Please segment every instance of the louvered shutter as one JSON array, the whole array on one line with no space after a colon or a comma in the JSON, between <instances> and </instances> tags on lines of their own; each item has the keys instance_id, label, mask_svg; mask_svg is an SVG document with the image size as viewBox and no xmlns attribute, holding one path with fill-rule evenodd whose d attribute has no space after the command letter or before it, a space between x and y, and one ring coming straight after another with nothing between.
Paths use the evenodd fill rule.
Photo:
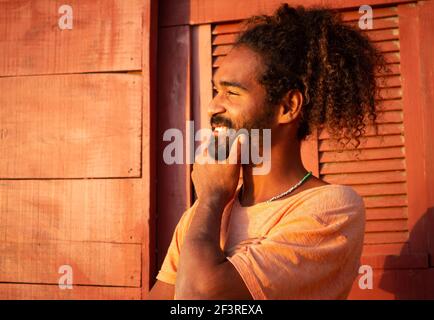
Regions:
<instances>
[{"instance_id":1,"label":"louvered shutter","mask_svg":"<svg viewBox=\"0 0 434 320\"><path fill-rule=\"evenodd\" d=\"M374 9L373 29L365 31L371 39L384 54L391 72L387 78L386 84L381 90L382 100L378 101L377 106L379 113L377 121L378 127L378 135L372 126L367 127L365 136L360 140L361 144L356 150L349 147L343 152L337 152L335 141L330 139L328 132L324 130L317 134L316 143L318 156L317 171L321 179L331 183L349 185L353 187L364 199L366 207L367 219L365 241L365 251L385 254L392 253L398 253L406 244L409 238L407 219L408 215L407 200L406 173L404 139L403 112L400 67L400 48L398 11L395 6ZM229 23L217 23L212 26L212 65L214 74L225 56L231 48L241 28L241 23L238 21ZM357 25L360 14L356 11L349 11L342 13L345 23Z\"/></svg>"}]
</instances>

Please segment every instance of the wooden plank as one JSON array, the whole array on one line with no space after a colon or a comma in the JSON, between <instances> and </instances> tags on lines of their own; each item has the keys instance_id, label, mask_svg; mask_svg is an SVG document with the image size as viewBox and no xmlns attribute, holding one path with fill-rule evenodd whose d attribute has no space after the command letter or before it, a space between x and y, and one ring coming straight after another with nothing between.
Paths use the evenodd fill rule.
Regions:
<instances>
[{"instance_id":1,"label":"wooden plank","mask_svg":"<svg viewBox=\"0 0 434 320\"><path fill-rule=\"evenodd\" d=\"M383 54L383 55L387 64L391 64L400 63L400 53L398 52L387 52Z\"/></svg>"},{"instance_id":2,"label":"wooden plank","mask_svg":"<svg viewBox=\"0 0 434 320\"><path fill-rule=\"evenodd\" d=\"M400 87L401 85L401 79L399 75L398 76L394 75L396 76L378 77L377 78L379 82L379 86L383 88L389 87Z\"/></svg>"},{"instance_id":3,"label":"wooden plank","mask_svg":"<svg viewBox=\"0 0 434 320\"><path fill-rule=\"evenodd\" d=\"M383 9L377 9L373 10L373 17L374 15L373 24L373 30L383 29L398 28L399 24L398 23L397 10L395 6L391 8L385 8L389 14L395 15L391 17L377 17L377 11L381 10ZM232 33L238 33L242 31L243 26L244 26L242 22L238 22L234 23L220 23L215 26L212 31L212 35L216 35ZM358 11L351 11L353 12L344 13L342 17L344 21L348 22L345 24L358 28L358 22L361 15Z\"/></svg>"},{"instance_id":4,"label":"wooden plank","mask_svg":"<svg viewBox=\"0 0 434 320\"><path fill-rule=\"evenodd\" d=\"M364 243L367 244L373 244L394 243L402 243L408 241L409 237L409 236L408 232L380 232L376 233L367 233L365 234Z\"/></svg>"},{"instance_id":5,"label":"wooden plank","mask_svg":"<svg viewBox=\"0 0 434 320\"><path fill-rule=\"evenodd\" d=\"M399 51L400 46L399 45L399 41L395 40L390 40L392 41L384 41L376 42L374 45L382 52L394 52ZM229 44L225 45L214 45L213 48L212 56L223 56L227 55L232 48L234 44Z\"/></svg>"},{"instance_id":6,"label":"wooden plank","mask_svg":"<svg viewBox=\"0 0 434 320\"><path fill-rule=\"evenodd\" d=\"M422 105L421 97L423 96L421 89L420 53L419 22L418 9L413 3L408 5L398 6L398 11L400 19L401 41L402 46L401 51L402 56L401 71L403 86L403 105L405 136L406 162L407 174L408 197L409 219L408 217L410 231L415 229L410 240L410 247L413 252L427 252L428 246L425 225L422 220L427 211L427 189L432 187L425 184L425 178L426 172L424 155L425 145L430 145L431 137L427 137L428 141L424 138L423 125L425 114Z\"/></svg>"},{"instance_id":7,"label":"wooden plank","mask_svg":"<svg viewBox=\"0 0 434 320\"><path fill-rule=\"evenodd\" d=\"M388 67L389 75L399 75L400 73L400 64L398 63L391 63L386 65L387 69ZM378 76L378 73L375 74Z\"/></svg>"},{"instance_id":8,"label":"wooden plank","mask_svg":"<svg viewBox=\"0 0 434 320\"><path fill-rule=\"evenodd\" d=\"M164 148L170 143L162 140L165 130L173 128L181 130L184 144L187 135L186 130L186 121L191 119L190 75L191 35L189 26L164 28L159 30L159 46L166 49L159 53L158 72L158 87L165 89L158 92L158 157L157 161L158 169L157 173L158 179L157 199L158 209L158 226L157 230L158 240L158 266L160 266L165 256L175 228L184 211L191 206L191 194L190 165L185 164L185 153L183 164L165 164L163 157Z\"/></svg>"},{"instance_id":9,"label":"wooden plank","mask_svg":"<svg viewBox=\"0 0 434 320\"><path fill-rule=\"evenodd\" d=\"M139 0L124 1L120 0L100 0L90 1L77 0L70 3L73 10L73 23L72 30L61 30L58 25L58 21L62 15L57 12L63 3L54 3L50 0L41 0L30 3L23 1L6 0L0 2L0 49L2 53L0 61L0 76L6 76L44 74L136 70L141 69L141 52L142 12L143 1Z\"/></svg>"},{"instance_id":10,"label":"wooden plank","mask_svg":"<svg viewBox=\"0 0 434 320\"><path fill-rule=\"evenodd\" d=\"M140 180L114 179L95 179L77 180L4 180L0 182L0 242L26 242L50 240L96 241L130 243L140 243L144 238L142 227L147 219L143 215L143 194Z\"/></svg>"},{"instance_id":11,"label":"wooden plank","mask_svg":"<svg viewBox=\"0 0 434 320\"><path fill-rule=\"evenodd\" d=\"M431 266L434 267L434 188L431 187L434 185L434 149L432 146L432 137L434 137L434 111L432 105L432 101L434 101L434 45L434 33L431 31L434 30L434 2L428 1L418 2L419 10L420 59L421 73L421 84L420 91L424 93L420 95L423 109L425 144L424 156L425 164L425 181L427 197L427 210L425 214L426 220L426 228L429 241L429 250L431 257ZM434 271L431 275L434 282Z\"/></svg>"},{"instance_id":12,"label":"wooden plank","mask_svg":"<svg viewBox=\"0 0 434 320\"><path fill-rule=\"evenodd\" d=\"M66 75L27 77L12 77L0 78L0 127L4 133L0 142L0 162L8 164L0 167L0 178L73 178L96 177L140 177L141 127L141 77L136 75L116 74L87 74L85 75Z\"/></svg>"},{"instance_id":13,"label":"wooden plank","mask_svg":"<svg viewBox=\"0 0 434 320\"><path fill-rule=\"evenodd\" d=\"M371 41L375 42L379 41L394 40L399 40L399 29L393 29L375 30L361 31L368 36ZM226 45L235 43L239 33L226 33L224 34L220 34L214 35L212 43L214 46L219 45Z\"/></svg>"},{"instance_id":14,"label":"wooden plank","mask_svg":"<svg viewBox=\"0 0 434 320\"><path fill-rule=\"evenodd\" d=\"M373 232L392 231L390 232L399 231L406 231L408 230L407 221L406 219L402 219L400 220L381 220L367 221L366 223L365 232Z\"/></svg>"},{"instance_id":15,"label":"wooden plank","mask_svg":"<svg viewBox=\"0 0 434 320\"><path fill-rule=\"evenodd\" d=\"M382 52L392 52L399 51L400 47L400 42L397 40L388 40L384 41L376 42L374 45Z\"/></svg>"},{"instance_id":16,"label":"wooden plank","mask_svg":"<svg viewBox=\"0 0 434 320\"><path fill-rule=\"evenodd\" d=\"M358 173L344 174L324 175L323 180L329 183L336 184L342 184L349 185L358 184L381 183L404 182L406 181L406 171L396 171L394 172L376 172L375 174L369 173Z\"/></svg>"},{"instance_id":17,"label":"wooden plank","mask_svg":"<svg viewBox=\"0 0 434 320\"><path fill-rule=\"evenodd\" d=\"M320 170L321 174L347 173L364 172L388 171L403 170L405 169L405 159L389 159L385 160L363 160L347 162L325 163L320 165Z\"/></svg>"},{"instance_id":18,"label":"wooden plank","mask_svg":"<svg viewBox=\"0 0 434 320\"><path fill-rule=\"evenodd\" d=\"M393 100L377 100L376 109L379 111L387 111L398 110L402 110L402 99L397 99Z\"/></svg>"},{"instance_id":19,"label":"wooden plank","mask_svg":"<svg viewBox=\"0 0 434 320\"><path fill-rule=\"evenodd\" d=\"M278 0L245 0L241 2L234 2L230 0L193 0L189 1L185 0L165 0L164 9L161 14L161 26L169 26L190 24L191 25L240 20L245 19L253 15L262 14L272 14L282 2ZM314 6L322 6L331 7L339 9L350 9L357 8L367 3L360 0L308 0L302 4L307 7ZM377 8L376 5L384 5L409 2L409 0L372 0L369 4L374 7L374 16L389 16L396 15L396 13L384 13L382 8ZM295 0L284 1L295 6L301 3Z\"/></svg>"},{"instance_id":20,"label":"wooden plank","mask_svg":"<svg viewBox=\"0 0 434 320\"><path fill-rule=\"evenodd\" d=\"M368 196L364 197L364 200L366 208L392 207L397 206L408 206L407 195L382 195L380 196Z\"/></svg>"},{"instance_id":21,"label":"wooden plank","mask_svg":"<svg viewBox=\"0 0 434 320\"><path fill-rule=\"evenodd\" d=\"M372 24L373 30L385 29L398 28L398 17L375 18L375 14L376 10L377 9L373 10L374 19L372 20ZM359 18L363 15L359 13L356 19L357 20L352 20L347 22L347 24L353 27L358 29L359 27Z\"/></svg>"},{"instance_id":22,"label":"wooden plank","mask_svg":"<svg viewBox=\"0 0 434 320\"><path fill-rule=\"evenodd\" d=\"M377 112L377 116L376 123L402 123L403 121L403 115L402 111L388 111L384 112Z\"/></svg>"},{"instance_id":23,"label":"wooden plank","mask_svg":"<svg viewBox=\"0 0 434 320\"><path fill-rule=\"evenodd\" d=\"M5 300L137 300L141 299L141 288L117 287L89 286L73 286L72 290L67 289L61 290L58 285L23 284L0 283L0 299Z\"/></svg>"},{"instance_id":24,"label":"wooden plank","mask_svg":"<svg viewBox=\"0 0 434 320\"><path fill-rule=\"evenodd\" d=\"M327 152L321 152L319 158L320 163L336 162L349 161L370 160L379 159L390 159L403 158L405 157L404 148L400 147L393 147L389 148L371 149L353 150L338 152L333 151Z\"/></svg>"},{"instance_id":25,"label":"wooden plank","mask_svg":"<svg viewBox=\"0 0 434 320\"><path fill-rule=\"evenodd\" d=\"M238 22L234 23L220 23L216 24L212 30L212 35L226 34L231 33L237 33L241 32L243 27L243 23L241 22Z\"/></svg>"},{"instance_id":26,"label":"wooden plank","mask_svg":"<svg viewBox=\"0 0 434 320\"><path fill-rule=\"evenodd\" d=\"M373 136L394 135L399 134L403 134L404 130L403 124L398 122L396 123L382 123L384 119L380 119L376 126L372 125L367 125L365 128L365 132L363 135L364 137ZM318 140L322 140L331 139L330 134L327 129L322 129ZM402 114L397 115L402 117Z\"/></svg>"},{"instance_id":27,"label":"wooden plank","mask_svg":"<svg viewBox=\"0 0 434 320\"><path fill-rule=\"evenodd\" d=\"M389 135L387 136L383 136L363 137L359 138L360 144L357 149L379 148L403 146L404 144L404 137L401 135ZM319 143L319 151L327 151L338 150L338 147L340 147L335 139L329 139L327 140L321 140Z\"/></svg>"},{"instance_id":28,"label":"wooden plank","mask_svg":"<svg viewBox=\"0 0 434 320\"><path fill-rule=\"evenodd\" d=\"M213 46L220 45L226 45L228 44L233 45L235 42L238 36L238 33L235 33L231 34L226 34L213 36L212 44Z\"/></svg>"},{"instance_id":29,"label":"wooden plank","mask_svg":"<svg viewBox=\"0 0 434 320\"><path fill-rule=\"evenodd\" d=\"M193 71L192 84L194 88L192 98L194 119L195 131L196 131L202 128L209 128L210 126L208 112L208 107L213 97L212 72L211 53L212 49L211 40L211 26L207 24L193 27L193 39L192 37L193 51L192 65Z\"/></svg>"},{"instance_id":30,"label":"wooden plank","mask_svg":"<svg viewBox=\"0 0 434 320\"><path fill-rule=\"evenodd\" d=\"M376 220L381 219L385 220L390 219L388 220L397 219L406 219L408 216L408 208L406 207L387 207L385 208L367 208L366 211L366 219L369 220ZM355 189L359 194L359 192L355 187Z\"/></svg>"},{"instance_id":31,"label":"wooden plank","mask_svg":"<svg viewBox=\"0 0 434 320\"><path fill-rule=\"evenodd\" d=\"M408 243L393 243L391 244L365 244L363 248L362 256L377 255L399 255L403 254L405 255L410 253L408 245Z\"/></svg>"},{"instance_id":32,"label":"wooden plank","mask_svg":"<svg viewBox=\"0 0 434 320\"><path fill-rule=\"evenodd\" d=\"M233 45L220 45L218 46L214 46L212 52L212 56L224 56L228 54L229 52L233 47Z\"/></svg>"},{"instance_id":33,"label":"wooden plank","mask_svg":"<svg viewBox=\"0 0 434 320\"><path fill-rule=\"evenodd\" d=\"M398 87L400 88L381 88L380 91L380 95L381 99L398 99L402 97L402 88ZM394 52L393 54L395 54Z\"/></svg>"},{"instance_id":34,"label":"wooden plank","mask_svg":"<svg viewBox=\"0 0 434 320\"><path fill-rule=\"evenodd\" d=\"M0 242L0 254L2 258L0 262L0 282L51 284L58 284L60 278L63 274L58 273L59 268L64 265L69 265L73 270L73 285L127 286L132 287L140 287L141 257L141 245L94 242L50 241L39 242L35 241L30 243Z\"/></svg>"},{"instance_id":35,"label":"wooden plank","mask_svg":"<svg viewBox=\"0 0 434 320\"><path fill-rule=\"evenodd\" d=\"M374 30L367 30L362 32L367 35L370 40L374 42L380 41L391 40L398 40L399 38L399 30L400 29L396 28L394 29Z\"/></svg>"},{"instance_id":36,"label":"wooden plank","mask_svg":"<svg viewBox=\"0 0 434 320\"><path fill-rule=\"evenodd\" d=\"M379 7L375 7L373 11L373 16L374 22L378 20L380 20L380 18L395 17L398 15L397 8L394 6L389 6L383 8ZM342 15L343 20L346 21L358 20L362 14L357 11L359 10L353 10L351 11L343 12Z\"/></svg>"},{"instance_id":37,"label":"wooden plank","mask_svg":"<svg viewBox=\"0 0 434 320\"><path fill-rule=\"evenodd\" d=\"M141 156L142 166L142 177L140 181L142 185L141 199L137 201L141 203L143 208L142 215L142 223L137 227L143 229L141 264L141 298L146 297L154 283L157 272L157 261L156 257L157 247L156 233L157 227L156 201L157 183L156 173L157 143L157 60L158 41L157 37L158 29L158 0L152 0L144 2L143 21L142 75L143 79L142 96L142 152Z\"/></svg>"},{"instance_id":38,"label":"wooden plank","mask_svg":"<svg viewBox=\"0 0 434 320\"><path fill-rule=\"evenodd\" d=\"M353 185L352 187L362 196L384 195L405 194L407 193L406 183L380 183L378 184L369 184Z\"/></svg>"}]
</instances>

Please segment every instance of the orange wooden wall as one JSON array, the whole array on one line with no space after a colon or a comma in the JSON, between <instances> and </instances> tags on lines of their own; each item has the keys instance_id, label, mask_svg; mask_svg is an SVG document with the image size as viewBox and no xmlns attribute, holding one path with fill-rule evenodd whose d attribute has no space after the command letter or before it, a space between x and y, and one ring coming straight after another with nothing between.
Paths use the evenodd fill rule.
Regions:
<instances>
[{"instance_id":1,"label":"orange wooden wall","mask_svg":"<svg viewBox=\"0 0 434 320\"><path fill-rule=\"evenodd\" d=\"M271 13L282 1L272 0L163 0L158 2L151 0L73 0L69 1L35 0L5 0L0 5L0 299L23 299L140 299L146 296L164 257L174 229L182 213L193 202L193 190L189 174L191 165L166 166L162 160L163 141L162 134L167 128L180 128L185 134L185 120L195 120L196 129L207 125L205 109L212 97L211 76L232 42L238 21L258 12ZM364 197L368 210L367 232L363 262L374 267L374 290L359 290L356 282L350 298L359 299L434 297L434 222L433 216L434 200L434 156L431 139L434 135L434 112L430 104L434 99L434 6L432 1L372 0L377 29L370 32L387 56L393 72L385 88L384 111L379 120L380 135L368 134L358 159L351 150L341 154L336 153L326 132L318 132L302 146L304 164L317 175L328 182L352 185ZM348 21L363 1L355 0L311 1L302 4L326 3L347 11ZM73 8L73 30L59 30L59 6L67 4ZM73 290L60 290L58 268L69 264L73 270ZM157 42L157 15L159 25Z\"/></svg>"},{"instance_id":2,"label":"orange wooden wall","mask_svg":"<svg viewBox=\"0 0 434 320\"><path fill-rule=\"evenodd\" d=\"M370 4L374 10L374 28L366 32L384 54L392 72L382 89L382 99L378 101L379 116L377 123L379 131L375 133L370 126L357 152L351 149L338 154L335 144L326 131L314 133L302 146L303 163L318 177L330 183L349 185L363 196L367 210L365 242L362 263L374 268L374 288L363 290L355 283L349 299L379 299L434 298L434 274L433 253L434 223L433 214L434 196L432 179L434 155L432 145L434 119L432 106L434 62L434 1L371 0L367 3L358 0L316 1L303 1L303 5L325 4L343 10L346 23L357 24L359 5ZM211 78L233 43L240 27L239 22L253 14L270 13L283 1L271 0L249 0L234 2L229 0L183 1L167 0L160 3L159 51L165 51L159 55L159 95L158 110L164 110L164 114L159 115L158 137L162 135L168 124L184 130L186 120L194 120L197 129L208 125L206 114L207 105L212 98ZM187 165L175 167L166 166L159 158L159 180L158 194L164 193L164 200L158 199L158 228L159 266L163 259L174 228L183 212L192 202L191 182L188 175L191 168ZM166 145L160 137L160 150ZM285 1L291 4L301 4L297 1ZM171 91L170 97L164 94Z\"/></svg>"},{"instance_id":3,"label":"orange wooden wall","mask_svg":"<svg viewBox=\"0 0 434 320\"><path fill-rule=\"evenodd\" d=\"M151 136L154 125L151 94L154 85L151 74L154 68L151 33L151 13L156 19L156 7L148 0L79 0L63 1L41 0L8 0L0 2L0 281L0 299L140 299L148 290L150 269L154 260L152 214L153 154ZM73 10L73 30L61 30L58 25L59 7L64 4L70 5ZM61 290L57 284L61 275L58 271L61 265L71 265L73 273L73 290Z\"/></svg>"}]
</instances>

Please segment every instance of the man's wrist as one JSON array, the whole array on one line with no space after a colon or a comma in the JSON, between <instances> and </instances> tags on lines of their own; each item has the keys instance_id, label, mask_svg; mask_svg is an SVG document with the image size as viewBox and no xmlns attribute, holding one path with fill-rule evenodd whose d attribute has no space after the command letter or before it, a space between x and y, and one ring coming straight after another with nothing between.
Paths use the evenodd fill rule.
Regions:
<instances>
[{"instance_id":1,"label":"man's wrist","mask_svg":"<svg viewBox=\"0 0 434 320\"><path fill-rule=\"evenodd\" d=\"M201 207L205 208L210 211L222 213L222 212L226 205L226 202L223 197L215 196L211 196L203 199L199 199L198 202L198 207Z\"/></svg>"}]
</instances>

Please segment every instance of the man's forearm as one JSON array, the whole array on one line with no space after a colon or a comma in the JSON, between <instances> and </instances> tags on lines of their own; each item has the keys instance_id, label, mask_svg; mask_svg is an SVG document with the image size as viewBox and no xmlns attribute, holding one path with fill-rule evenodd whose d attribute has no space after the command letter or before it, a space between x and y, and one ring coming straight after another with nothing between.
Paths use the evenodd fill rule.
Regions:
<instances>
[{"instance_id":1,"label":"man's forearm","mask_svg":"<svg viewBox=\"0 0 434 320\"><path fill-rule=\"evenodd\" d=\"M206 288L212 287L213 278L218 274L217 270L219 265L226 262L226 257L220 247L220 233L221 217L225 206L215 201L200 202L200 199L183 244L181 250L176 283L175 287L176 297L179 299L198 299L202 298Z\"/></svg>"}]
</instances>

